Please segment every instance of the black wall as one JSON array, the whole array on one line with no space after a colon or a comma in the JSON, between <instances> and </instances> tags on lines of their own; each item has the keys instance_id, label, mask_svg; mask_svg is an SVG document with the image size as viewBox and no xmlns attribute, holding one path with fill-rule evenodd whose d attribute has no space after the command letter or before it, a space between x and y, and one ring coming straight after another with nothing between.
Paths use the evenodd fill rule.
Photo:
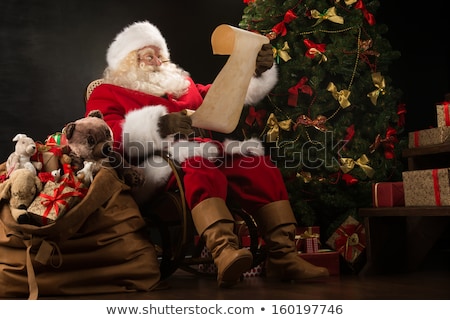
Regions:
<instances>
[{"instance_id":1,"label":"black wall","mask_svg":"<svg viewBox=\"0 0 450 320\"><path fill-rule=\"evenodd\" d=\"M110 0L1 0L0 5L0 150L0 161L5 160L14 147L12 139L16 133L25 133L42 143L49 134L60 131L67 122L75 120L84 115L84 93L86 85L92 80L100 77L105 66L105 51L115 35L126 25L139 20L149 20L160 28L168 43L172 60L188 70L197 82L210 83L224 64L226 58L211 55L210 36L215 27L223 23L238 26L245 5L242 0L198 0L194 1ZM392 76L396 86L403 90L408 109L407 124L409 130L422 129L435 124L435 103L441 101L445 92L450 92L449 77L449 56L445 49L445 40L448 33L443 2L434 2L431 7L419 9L406 0L382 1L377 21L388 24L390 30L388 36L394 48L401 51L403 57L392 66Z\"/></svg>"}]
</instances>

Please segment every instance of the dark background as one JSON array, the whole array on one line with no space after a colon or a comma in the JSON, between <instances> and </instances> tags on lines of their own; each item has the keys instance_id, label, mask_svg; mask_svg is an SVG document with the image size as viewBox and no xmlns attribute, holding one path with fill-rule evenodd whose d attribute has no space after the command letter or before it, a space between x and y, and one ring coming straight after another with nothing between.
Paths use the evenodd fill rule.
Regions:
<instances>
[{"instance_id":1,"label":"dark background","mask_svg":"<svg viewBox=\"0 0 450 320\"><path fill-rule=\"evenodd\" d=\"M225 62L227 57L212 56L210 44L210 36L215 27L223 23L238 26L245 6L242 0L153 1L147 0L1 0L0 5L0 101L1 115L0 138L0 160L5 159L14 149L13 137L18 133L25 133L41 143L50 134L61 131L63 125L84 116L84 94L86 86L91 80L101 77L105 64L105 54L107 48L117 33L133 21L148 20L157 25L167 40L172 60L189 71L198 83L211 83ZM394 49L401 52L401 58L393 63L390 75L394 86L404 91L403 99L407 106L407 130L411 131L436 126L435 103L442 101L446 92L450 92L449 77L449 55L446 50L448 30L443 2L433 2L432 7L412 6L410 1L402 0L391 1L381 0L381 6L376 16L378 22L387 24L390 30L386 35Z\"/></svg>"}]
</instances>

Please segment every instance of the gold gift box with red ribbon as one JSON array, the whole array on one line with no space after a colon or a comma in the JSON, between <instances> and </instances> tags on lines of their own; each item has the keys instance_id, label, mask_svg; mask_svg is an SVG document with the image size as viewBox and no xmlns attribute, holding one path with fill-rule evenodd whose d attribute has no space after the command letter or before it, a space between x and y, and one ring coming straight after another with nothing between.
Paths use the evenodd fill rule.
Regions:
<instances>
[{"instance_id":1,"label":"gold gift box with red ribbon","mask_svg":"<svg viewBox=\"0 0 450 320\"><path fill-rule=\"evenodd\" d=\"M340 253L344 260L350 263L355 263L365 250L366 246L366 242L365 229L363 225L357 220L351 216L348 216L345 220L340 226L330 237L326 242L327 245L335 250Z\"/></svg>"},{"instance_id":2,"label":"gold gift box with red ribbon","mask_svg":"<svg viewBox=\"0 0 450 320\"><path fill-rule=\"evenodd\" d=\"M85 192L76 189L74 185L63 179L62 181L58 182L50 181L46 182L43 189L30 205L27 211L36 222L40 225L46 225L54 222L76 204L84 197Z\"/></svg>"},{"instance_id":3,"label":"gold gift box with red ribbon","mask_svg":"<svg viewBox=\"0 0 450 320\"><path fill-rule=\"evenodd\" d=\"M424 146L440 144L446 142L450 141L450 126L443 126L445 127L440 127L421 130L410 132L408 134L408 148L415 148Z\"/></svg>"},{"instance_id":4,"label":"gold gift box with red ribbon","mask_svg":"<svg viewBox=\"0 0 450 320\"><path fill-rule=\"evenodd\" d=\"M450 126L450 111L449 102L445 101L436 105L437 125L439 127L443 127Z\"/></svg>"},{"instance_id":5,"label":"gold gift box with red ribbon","mask_svg":"<svg viewBox=\"0 0 450 320\"><path fill-rule=\"evenodd\" d=\"M440 168L438 169L430 169L406 171L402 172L405 196L405 206L450 206L450 191L449 172L450 168Z\"/></svg>"}]
</instances>

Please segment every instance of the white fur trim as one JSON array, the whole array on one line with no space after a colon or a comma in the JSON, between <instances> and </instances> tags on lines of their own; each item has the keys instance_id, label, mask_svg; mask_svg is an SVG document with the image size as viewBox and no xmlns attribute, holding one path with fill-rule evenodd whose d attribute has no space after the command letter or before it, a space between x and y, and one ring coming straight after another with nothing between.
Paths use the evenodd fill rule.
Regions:
<instances>
[{"instance_id":1,"label":"white fur trim","mask_svg":"<svg viewBox=\"0 0 450 320\"><path fill-rule=\"evenodd\" d=\"M274 64L271 69L267 70L258 77L252 77L249 85L245 99L245 105L252 105L256 104L260 101L271 91L278 81L278 69L276 64Z\"/></svg>"},{"instance_id":2,"label":"white fur trim","mask_svg":"<svg viewBox=\"0 0 450 320\"><path fill-rule=\"evenodd\" d=\"M145 177L145 181L143 185L139 187L132 190L132 195L136 202L140 205L150 200L155 195L158 190L166 185L170 176L172 172L171 168L166 160L159 156L154 156L148 158L143 162L139 165L143 170Z\"/></svg>"},{"instance_id":3,"label":"white fur trim","mask_svg":"<svg viewBox=\"0 0 450 320\"><path fill-rule=\"evenodd\" d=\"M214 161L218 157L220 153L220 149L218 145L214 142L199 142L193 141L179 140L172 145L169 149L169 153L176 162L182 163L189 158L196 156L200 156L209 160Z\"/></svg>"},{"instance_id":4,"label":"white fur trim","mask_svg":"<svg viewBox=\"0 0 450 320\"><path fill-rule=\"evenodd\" d=\"M242 141L235 140L225 139L223 143L224 151L227 154L239 154L245 156L263 156L265 152L262 143L259 139L255 138L250 138L250 139Z\"/></svg>"},{"instance_id":5,"label":"white fur trim","mask_svg":"<svg viewBox=\"0 0 450 320\"><path fill-rule=\"evenodd\" d=\"M169 51L167 47L166 41L157 27L147 21L142 21L140 22L136 22L123 29L115 38L108 48L106 58L108 65L111 69L116 69L124 58L132 51L140 49L146 46L152 45L156 46L160 49L163 56L170 58Z\"/></svg>"},{"instance_id":6,"label":"white fur trim","mask_svg":"<svg viewBox=\"0 0 450 320\"><path fill-rule=\"evenodd\" d=\"M159 105L154 106L148 106L141 109L132 111L126 114L123 125L122 138L124 151L130 156L135 157L142 157L150 154L154 150L162 150L168 148L169 144L173 142L173 135L163 138L160 136L158 124L160 117L168 113L166 107Z\"/></svg>"}]
</instances>

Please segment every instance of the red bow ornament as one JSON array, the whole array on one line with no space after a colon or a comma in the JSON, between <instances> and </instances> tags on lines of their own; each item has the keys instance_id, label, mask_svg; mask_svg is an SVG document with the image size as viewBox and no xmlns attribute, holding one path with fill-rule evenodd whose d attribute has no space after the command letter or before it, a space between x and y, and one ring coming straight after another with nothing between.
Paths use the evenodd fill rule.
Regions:
<instances>
[{"instance_id":1,"label":"red bow ornament","mask_svg":"<svg viewBox=\"0 0 450 320\"><path fill-rule=\"evenodd\" d=\"M313 91L311 87L305 84L309 81L307 77L302 77L297 84L293 86L288 89L289 94L288 101L288 105L294 107L296 107L298 102L298 92L300 91L311 96L313 95Z\"/></svg>"},{"instance_id":2,"label":"red bow ornament","mask_svg":"<svg viewBox=\"0 0 450 320\"><path fill-rule=\"evenodd\" d=\"M288 24L297 18L297 16L290 8L285 14L283 20L277 24L272 28L272 32L273 32L277 35L285 36L287 33L286 23L287 24Z\"/></svg>"}]
</instances>

